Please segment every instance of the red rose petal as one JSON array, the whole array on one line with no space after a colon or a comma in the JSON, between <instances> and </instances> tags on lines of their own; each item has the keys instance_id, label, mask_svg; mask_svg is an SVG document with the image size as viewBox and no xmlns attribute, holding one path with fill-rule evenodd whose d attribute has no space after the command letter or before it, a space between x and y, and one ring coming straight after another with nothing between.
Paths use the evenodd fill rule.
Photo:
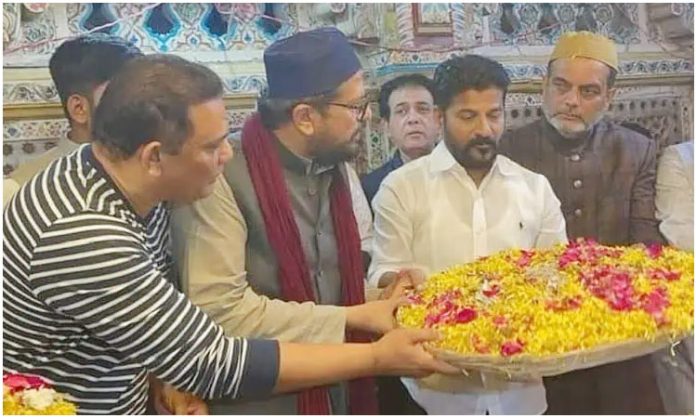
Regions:
<instances>
[{"instance_id":1,"label":"red rose petal","mask_svg":"<svg viewBox=\"0 0 696 418\"><path fill-rule=\"evenodd\" d=\"M524 347L524 343L518 339L513 341L508 341L502 344L501 349L501 356L511 356L522 352Z\"/></svg>"},{"instance_id":2,"label":"red rose petal","mask_svg":"<svg viewBox=\"0 0 696 418\"><path fill-rule=\"evenodd\" d=\"M477 312L474 308L465 307L458 311L455 317L455 322L461 324L470 322L477 318Z\"/></svg>"}]
</instances>

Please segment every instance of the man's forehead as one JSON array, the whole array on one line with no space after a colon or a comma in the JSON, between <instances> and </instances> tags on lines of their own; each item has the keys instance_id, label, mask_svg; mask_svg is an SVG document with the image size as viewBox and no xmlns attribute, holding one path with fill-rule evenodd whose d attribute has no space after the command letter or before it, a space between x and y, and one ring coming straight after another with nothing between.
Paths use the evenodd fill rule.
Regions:
<instances>
[{"instance_id":1,"label":"man's forehead","mask_svg":"<svg viewBox=\"0 0 696 418\"><path fill-rule=\"evenodd\" d=\"M503 102L503 90L495 88L482 89L484 90L470 89L464 90L455 96L452 101L452 106L459 110L474 109L478 110L482 109L486 109L490 110L498 108L502 108Z\"/></svg>"},{"instance_id":2,"label":"man's forehead","mask_svg":"<svg viewBox=\"0 0 696 418\"><path fill-rule=\"evenodd\" d=\"M587 58L579 57L575 58L563 58L552 61L549 66L549 77L559 77L569 81L584 80L587 82L600 82L605 81L610 74L610 68L605 64L599 61Z\"/></svg>"},{"instance_id":3,"label":"man's forehead","mask_svg":"<svg viewBox=\"0 0 696 418\"><path fill-rule=\"evenodd\" d=\"M428 89L420 85L409 84L400 87L391 92L388 100L394 105L398 105L399 103L422 102L432 103L433 99L432 95Z\"/></svg>"}]
</instances>

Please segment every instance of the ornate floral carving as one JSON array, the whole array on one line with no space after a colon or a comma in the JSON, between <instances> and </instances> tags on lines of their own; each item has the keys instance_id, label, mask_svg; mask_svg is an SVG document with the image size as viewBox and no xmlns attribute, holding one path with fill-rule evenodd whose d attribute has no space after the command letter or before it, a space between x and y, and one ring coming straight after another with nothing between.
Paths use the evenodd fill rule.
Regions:
<instances>
[{"instance_id":1,"label":"ornate floral carving","mask_svg":"<svg viewBox=\"0 0 696 418\"><path fill-rule=\"evenodd\" d=\"M3 47L6 48L14 43L19 36L20 26L20 11L18 3L3 3Z\"/></svg>"},{"instance_id":2,"label":"ornate floral carving","mask_svg":"<svg viewBox=\"0 0 696 418\"><path fill-rule=\"evenodd\" d=\"M54 39L56 36L56 29L55 14L53 8L58 5L49 5L43 13L37 15L30 19L26 19L21 22L21 34L19 43L27 46L20 51L21 53L48 54L52 53L56 46L54 42L43 42L49 39Z\"/></svg>"},{"instance_id":3,"label":"ornate floral carving","mask_svg":"<svg viewBox=\"0 0 696 418\"><path fill-rule=\"evenodd\" d=\"M667 40L683 45L687 45L692 46L694 42L694 23L693 19L694 3L653 3L646 6L648 10L648 15L654 30L656 32Z\"/></svg>"},{"instance_id":4,"label":"ornate floral carving","mask_svg":"<svg viewBox=\"0 0 696 418\"><path fill-rule=\"evenodd\" d=\"M56 89L53 84L21 82L19 83L5 83L3 86L3 99L5 104L19 104L34 103L55 102L59 101Z\"/></svg>"}]
</instances>

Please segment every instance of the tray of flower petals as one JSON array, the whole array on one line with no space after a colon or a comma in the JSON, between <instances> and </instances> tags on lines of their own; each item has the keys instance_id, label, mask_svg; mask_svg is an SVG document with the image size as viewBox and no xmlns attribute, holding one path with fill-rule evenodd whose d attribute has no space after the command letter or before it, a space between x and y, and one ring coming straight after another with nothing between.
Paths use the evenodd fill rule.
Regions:
<instances>
[{"instance_id":1,"label":"tray of flower petals","mask_svg":"<svg viewBox=\"0 0 696 418\"><path fill-rule=\"evenodd\" d=\"M66 400L65 395L58 393L52 388L50 384L37 376L11 373L3 375L3 414L7 416L12 415L77 415L77 405Z\"/></svg>"},{"instance_id":2,"label":"tray of flower petals","mask_svg":"<svg viewBox=\"0 0 696 418\"><path fill-rule=\"evenodd\" d=\"M666 347L693 333L694 315L694 253L660 246L607 247L590 240L580 240L543 250L508 250L467 264L456 266L430 277L423 286L409 296L409 303L399 309L397 319L402 327L437 329L443 338L430 349L437 357L465 370L504 374L509 377L532 378L557 375L576 370L629 359Z\"/></svg>"}]
</instances>

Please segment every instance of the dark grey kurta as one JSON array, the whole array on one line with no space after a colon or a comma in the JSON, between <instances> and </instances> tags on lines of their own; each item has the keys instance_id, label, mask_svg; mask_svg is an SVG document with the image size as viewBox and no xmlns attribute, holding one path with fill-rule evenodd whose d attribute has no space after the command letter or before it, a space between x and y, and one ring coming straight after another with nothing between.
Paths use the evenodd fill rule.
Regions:
<instances>
[{"instance_id":1,"label":"dark grey kurta","mask_svg":"<svg viewBox=\"0 0 696 418\"><path fill-rule=\"evenodd\" d=\"M591 237L606 245L624 245L640 242L661 242L663 239L659 232L655 212L656 143L640 134L612 122L602 120L593 129L587 138L574 140L564 138L543 118L528 125L505 134L499 144L499 151L524 167L547 177L560 201L567 226L568 238Z\"/></svg>"},{"instance_id":2,"label":"dark grey kurta","mask_svg":"<svg viewBox=\"0 0 696 418\"><path fill-rule=\"evenodd\" d=\"M567 227L568 238L591 237L606 245L627 245L632 243L662 241L655 215L656 143L640 134L606 120L600 121L586 138L574 140L564 138L543 118L507 134L500 140L499 151L523 166L547 177L560 201ZM625 361L545 379L550 414L661 414L662 408L649 356L645 356Z\"/></svg>"},{"instance_id":3,"label":"dark grey kurta","mask_svg":"<svg viewBox=\"0 0 696 418\"><path fill-rule=\"evenodd\" d=\"M295 219L299 230L317 303L321 304L340 305L342 301L341 281L338 263L338 253L330 210L329 188L331 184L333 167L320 166L291 152L278 141L276 142ZM268 239L263 217L249 173L247 163L239 141L233 141L235 156L225 165L224 176L232 190L237 204L245 220L248 231L245 255L248 282L255 292L273 298L282 299L277 260ZM228 400L217 400L210 403L211 414L296 414L297 397L293 395L284 395L257 402L239 402ZM331 399L333 414L347 414L347 409L345 385L338 385L331 388ZM346 173L342 171L347 184Z\"/></svg>"}]
</instances>

